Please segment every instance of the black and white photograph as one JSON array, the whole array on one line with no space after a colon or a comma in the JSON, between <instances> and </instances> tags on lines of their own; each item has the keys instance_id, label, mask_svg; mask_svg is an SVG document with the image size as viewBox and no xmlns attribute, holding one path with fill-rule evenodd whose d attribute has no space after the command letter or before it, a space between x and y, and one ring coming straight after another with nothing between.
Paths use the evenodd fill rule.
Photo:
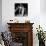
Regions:
<instances>
[{"instance_id":1,"label":"black and white photograph","mask_svg":"<svg viewBox=\"0 0 46 46\"><path fill-rule=\"evenodd\" d=\"M28 3L15 3L15 16L28 16Z\"/></svg>"}]
</instances>

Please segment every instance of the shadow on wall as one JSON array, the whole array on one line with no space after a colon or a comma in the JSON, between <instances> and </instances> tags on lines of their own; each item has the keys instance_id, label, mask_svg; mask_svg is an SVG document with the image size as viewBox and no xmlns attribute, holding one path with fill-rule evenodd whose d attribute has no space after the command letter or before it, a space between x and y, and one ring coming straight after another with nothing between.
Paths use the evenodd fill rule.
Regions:
<instances>
[{"instance_id":1,"label":"shadow on wall","mask_svg":"<svg viewBox=\"0 0 46 46\"><path fill-rule=\"evenodd\" d=\"M46 0L40 0L40 8L41 12L46 14Z\"/></svg>"},{"instance_id":2,"label":"shadow on wall","mask_svg":"<svg viewBox=\"0 0 46 46\"><path fill-rule=\"evenodd\" d=\"M3 31L1 30L2 26L2 0L0 0L0 31Z\"/></svg>"}]
</instances>

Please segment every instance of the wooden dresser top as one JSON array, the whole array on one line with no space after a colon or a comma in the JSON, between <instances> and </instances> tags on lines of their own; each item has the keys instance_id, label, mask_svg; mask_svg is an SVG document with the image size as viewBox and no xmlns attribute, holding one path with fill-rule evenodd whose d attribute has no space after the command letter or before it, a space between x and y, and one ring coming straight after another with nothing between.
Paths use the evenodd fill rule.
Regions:
<instances>
[{"instance_id":1,"label":"wooden dresser top","mask_svg":"<svg viewBox=\"0 0 46 46\"><path fill-rule=\"evenodd\" d=\"M14 24L19 25L26 25L24 24L28 25L26 24L32 25L35 23L6 23L9 25L16 25Z\"/></svg>"}]
</instances>

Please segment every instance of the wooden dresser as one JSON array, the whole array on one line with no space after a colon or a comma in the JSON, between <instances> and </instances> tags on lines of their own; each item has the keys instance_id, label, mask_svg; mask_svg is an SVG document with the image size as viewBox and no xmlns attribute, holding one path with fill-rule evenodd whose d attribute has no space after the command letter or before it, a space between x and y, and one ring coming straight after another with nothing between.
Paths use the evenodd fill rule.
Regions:
<instances>
[{"instance_id":1,"label":"wooden dresser","mask_svg":"<svg viewBox=\"0 0 46 46\"><path fill-rule=\"evenodd\" d=\"M8 27L10 32L12 33L12 37L13 41L17 42L18 43L22 43L22 46L33 46L33 30L31 29L33 29L32 25L34 24L32 23L6 23L10 26Z\"/></svg>"}]
</instances>

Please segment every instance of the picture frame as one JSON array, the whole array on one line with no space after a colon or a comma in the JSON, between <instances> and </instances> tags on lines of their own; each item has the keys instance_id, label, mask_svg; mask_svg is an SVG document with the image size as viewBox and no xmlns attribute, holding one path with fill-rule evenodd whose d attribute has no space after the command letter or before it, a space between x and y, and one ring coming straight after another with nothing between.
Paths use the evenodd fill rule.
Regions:
<instances>
[{"instance_id":1,"label":"picture frame","mask_svg":"<svg viewBox=\"0 0 46 46\"><path fill-rule=\"evenodd\" d=\"M28 3L15 3L14 7L15 5L15 13L14 11L15 15L16 16L28 16Z\"/></svg>"}]
</instances>

